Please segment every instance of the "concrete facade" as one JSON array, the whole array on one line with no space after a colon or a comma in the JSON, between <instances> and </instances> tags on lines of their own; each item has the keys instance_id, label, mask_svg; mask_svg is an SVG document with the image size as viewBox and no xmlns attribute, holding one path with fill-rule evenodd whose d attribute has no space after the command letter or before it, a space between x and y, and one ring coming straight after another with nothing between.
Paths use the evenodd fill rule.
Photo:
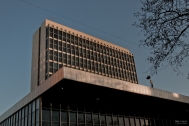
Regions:
<instances>
[{"instance_id":1,"label":"concrete facade","mask_svg":"<svg viewBox=\"0 0 189 126\"><path fill-rule=\"evenodd\" d=\"M137 94L154 97L154 98L158 98L163 99L185 103L189 104L189 97L175 93L161 90L137 84L135 84L128 82L116 79L106 77L90 73L74 69L65 67L62 68L50 77L43 83L37 87L17 103L11 108L4 113L4 114L0 116L0 122L1 122L8 117L36 98L38 97L53 86L63 79L67 79L76 81L81 82L88 83L86 84L101 86L118 90L126 91L127 92L131 92Z\"/></svg>"}]
</instances>

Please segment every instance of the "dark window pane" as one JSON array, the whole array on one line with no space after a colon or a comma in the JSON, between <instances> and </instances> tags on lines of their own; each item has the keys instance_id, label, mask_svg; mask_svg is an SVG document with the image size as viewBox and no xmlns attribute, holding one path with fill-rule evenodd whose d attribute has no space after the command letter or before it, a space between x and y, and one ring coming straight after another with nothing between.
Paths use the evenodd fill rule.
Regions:
<instances>
[{"instance_id":1,"label":"dark window pane","mask_svg":"<svg viewBox=\"0 0 189 126\"><path fill-rule=\"evenodd\" d=\"M74 123L70 123L70 126L76 126L78 125Z\"/></svg>"},{"instance_id":2,"label":"dark window pane","mask_svg":"<svg viewBox=\"0 0 189 126\"><path fill-rule=\"evenodd\" d=\"M78 123L84 123L84 113L78 113Z\"/></svg>"},{"instance_id":3,"label":"dark window pane","mask_svg":"<svg viewBox=\"0 0 189 126\"><path fill-rule=\"evenodd\" d=\"M27 126L28 121L26 120L29 118L25 117L25 125L23 126Z\"/></svg>"},{"instance_id":4,"label":"dark window pane","mask_svg":"<svg viewBox=\"0 0 189 126\"><path fill-rule=\"evenodd\" d=\"M91 113L86 113L86 123L92 123L91 117Z\"/></svg>"},{"instance_id":5,"label":"dark window pane","mask_svg":"<svg viewBox=\"0 0 189 126\"><path fill-rule=\"evenodd\" d=\"M25 109L25 117L28 113L28 106L26 106Z\"/></svg>"},{"instance_id":6,"label":"dark window pane","mask_svg":"<svg viewBox=\"0 0 189 126\"><path fill-rule=\"evenodd\" d=\"M125 119L125 126L130 126L129 122L129 118L127 116ZM142 126L143 126L143 125L142 124Z\"/></svg>"},{"instance_id":7,"label":"dark window pane","mask_svg":"<svg viewBox=\"0 0 189 126\"><path fill-rule=\"evenodd\" d=\"M35 122L35 112L33 112L32 115L32 124L36 123Z\"/></svg>"},{"instance_id":8,"label":"dark window pane","mask_svg":"<svg viewBox=\"0 0 189 126\"><path fill-rule=\"evenodd\" d=\"M93 120L94 124L99 124L99 121L98 114L93 114Z\"/></svg>"},{"instance_id":9,"label":"dark window pane","mask_svg":"<svg viewBox=\"0 0 189 126\"><path fill-rule=\"evenodd\" d=\"M50 121L50 110L46 109L43 109L42 112L42 120L45 120Z\"/></svg>"},{"instance_id":10,"label":"dark window pane","mask_svg":"<svg viewBox=\"0 0 189 126\"><path fill-rule=\"evenodd\" d=\"M21 121L21 126L25 126L24 123L24 117Z\"/></svg>"},{"instance_id":11,"label":"dark window pane","mask_svg":"<svg viewBox=\"0 0 189 126\"><path fill-rule=\"evenodd\" d=\"M66 111L62 111L61 114L61 121L63 122L67 122L67 112Z\"/></svg>"},{"instance_id":12,"label":"dark window pane","mask_svg":"<svg viewBox=\"0 0 189 126\"><path fill-rule=\"evenodd\" d=\"M59 121L59 111L57 110L52 110L52 121Z\"/></svg>"},{"instance_id":13,"label":"dark window pane","mask_svg":"<svg viewBox=\"0 0 189 126\"><path fill-rule=\"evenodd\" d=\"M70 112L70 122L75 122L76 124L76 113L74 112Z\"/></svg>"},{"instance_id":14,"label":"dark window pane","mask_svg":"<svg viewBox=\"0 0 189 126\"><path fill-rule=\"evenodd\" d=\"M40 121L39 120L39 110L36 110L36 122Z\"/></svg>"},{"instance_id":15,"label":"dark window pane","mask_svg":"<svg viewBox=\"0 0 189 126\"><path fill-rule=\"evenodd\" d=\"M31 105L30 103L28 109L30 115L31 112Z\"/></svg>"},{"instance_id":16,"label":"dark window pane","mask_svg":"<svg viewBox=\"0 0 189 126\"><path fill-rule=\"evenodd\" d=\"M136 126L140 126L139 118L135 118L135 120Z\"/></svg>"},{"instance_id":17,"label":"dark window pane","mask_svg":"<svg viewBox=\"0 0 189 126\"><path fill-rule=\"evenodd\" d=\"M78 126L85 126L85 124L78 124Z\"/></svg>"},{"instance_id":18,"label":"dark window pane","mask_svg":"<svg viewBox=\"0 0 189 126\"><path fill-rule=\"evenodd\" d=\"M50 126L50 122L44 122L43 120L42 125L43 126Z\"/></svg>"},{"instance_id":19,"label":"dark window pane","mask_svg":"<svg viewBox=\"0 0 189 126\"><path fill-rule=\"evenodd\" d=\"M61 126L67 126L67 123L61 123Z\"/></svg>"},{"instance_id":20,"label":"dark window pane","mask_svg":"<svg viewBox=\"0 0 189 126\"><path fill-rule=\"evenodd\" d=\"M130 122L131 126L135 126L134 122L134 118L130 117Z\"/></svg>"},{"instance_id":21,"label":"dark window pane","mask_svg":"<svg viewBox=\"0 0 189 126\"><path fill-rule=\"evenodd\" d=\"M125 119L121 116L119 116L119 125L124 125L124 120L122 119Z\"/></svg>"},{"instance_id":22,"label":"dark window pane","mask_svg":"<svg viewBox=\"0 0 189 126\"><path fill-rule=\"evenodd\" d=\"M54 63L54 68L58 69L58 63Z\"/></svg>"},{"instance_id":23,"label":"dark window pane","mask_svg":"<svg viewBox=\"0 0 189 126\"><path fill-rule=\"evenodd\" d=\"M29 114L28 119L28 125L31 125L31 114Z\"/></svg>"},{"instance_id":24,"label":"dark window pane","mask_svg":"<svg viewBox=\"0 0 189 126\"><path fill-rule=\"evenodd\" d=\"M24 107L22 110L22 119L24 116Z\"/></svg>"},{"instance_id":25,"label":"dark window pane","mask_svg":"<svg viewBox=\"0 0 189 126\"><path fill-rule=\"evenodd\" d=\"M39 107L39 97L36 101L36 109L40 108Z\"/></svg>"},{"instance_id":26,"label":"dark window pane","mask_svg":"<svg viewBox=\"0 0 189 126\"><path fill-rule=\"evenodd\" d=\"M117 116L113 116L113 122L114 126L117 126L118 124L118 117Z\"/></svg>"},{"instance_id":27,"label":"dark window pane","mask_svg":"<svg viewBox=\"0 0 189 126\"><path fill-rule=\"evenodd\" d=\"M52 126L59 126L59 122L52 122Z\"/></svg>"},{"instance_id":28,"label":"dark window pane","mask_svg":"<svg viewBox=\"0 0 189 126\"><path fill-rule=\"evenodd\" d=\"M32 112L35 111L35 99L32 103Z\"/></svg>"},{"instance_id":29,"label":"dark window pane","mask_svg":"<svg viewBox=\"0 0 189 126\"><path fill-rule=\"evenodd\" d=\"M148 126L149 124L149 120L147 119L145 119L145 124ZM161 122L163 121L162 119Z\"/></svg>"},{"instance_id":30,"label":"dark window pane","mask_svg":"<svg viewBox=\"0 0 189 126\"><path fill-rule=\"evenodd\" d=\"M141 126L145 126L144 120L145 119L141 118L140 119Z\"/></svg>"},{"instance_id":31,"label":"dark window pane","mask_svg":"<svg viewBox=\"0 0 189 126\"><path fill-rule=\"evenodd\" d=\"M106 124L105 117L105 115L100 115L101 124Z\"/></svg>"},{"instance_id":32,"label":"dark window pane","mask_svg":"<svg viewBox=\"0 0 189 126\"><path fill-rule=\"evenodd\" d=\"M111 115L107 115L106 118L107 123L108 125L112 125L112 119Z\"/></svg>"}]
</instances>

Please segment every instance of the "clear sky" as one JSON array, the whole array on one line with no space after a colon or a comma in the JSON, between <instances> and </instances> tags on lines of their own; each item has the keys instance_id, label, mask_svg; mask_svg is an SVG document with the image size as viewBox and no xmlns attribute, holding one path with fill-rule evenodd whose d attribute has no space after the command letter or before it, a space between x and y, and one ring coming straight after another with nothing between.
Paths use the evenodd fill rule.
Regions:
<instances>
[{"instance_id":1,"label":"clear sky","mask_svg":"<svg viewBox=\"0 0 189 126\"><path fill-rule=\"evenodd\" d=\"M45 19L48 19L99 38L110 42L128 49L134 54L139 83L142 85L150 86L150 82L144 78L150 73L146 73L146 72L150 66L146 59L149 54L149 50L142 47L138 48L139 40L144 37L138 33L141 30L131 25L138 19L134 17L134 12L140 11L141 3L137 0L96 0L92 1L86 0L66 0L62 1L58 0L45 0L41 1L35 0L23 0L30 3L28 4L19 0L1 0L0 5L0 71L1 69L0 77L0 115L2 114L30 92L31 72L31 60L32 38L33 34L39 27ZM152 77L154 83L154 87L159 89L177 93L189 96L189 78L187 80L189 65L185 64L180 70L183 74L177 75L170 66L162 66L157 74ZM32 6L31 4L32 4L37 6Z\"/></svg>"}]
</instances>

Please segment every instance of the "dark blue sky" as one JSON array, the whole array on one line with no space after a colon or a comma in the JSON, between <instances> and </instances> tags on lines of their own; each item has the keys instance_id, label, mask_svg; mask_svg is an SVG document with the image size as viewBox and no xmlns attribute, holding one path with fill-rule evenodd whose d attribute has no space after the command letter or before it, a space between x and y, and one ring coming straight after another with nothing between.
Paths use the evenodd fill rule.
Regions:
<instances>
[{"instance_id":1,"label":"dark blue sky","mask_svg":"<svg viewBox=\"0 0 189 126\"><path fill-rule=\"evenodd\" d=\"M144 72L146 72L150 66L146 60L150 50L143 47L139 48L137 45L139 44L139 40L143 38L142 34L138 35L140 30L131 25L138 19L134 17L134 12L140 11L141 4L140 4L139 0L121 0L117 1L113 0L97 0L93 1L85 0L80 0L76 1L72 0L67 1L53 0L37 1L23 0L40 7L33 6L19 0L1 0L0 5L0 67L1 71L0 76L0 115L12 106L27 94L30 92L31 72L31 60L32 38L33 34L39 27L45 19L48 19L72 28L110 42L128 49L134 54L139 83L143 85L150 86L150 83L144 78L149 74ZM179 70L184 73L177 76L170 66L162 66L157 74L152 77L154 83L154 87L159 89L177 93L189 96L189 81L187 78L189 65L186 64ZM40 9L39 7L46 9L47 10Z\"/></svg>"}]
</instances>

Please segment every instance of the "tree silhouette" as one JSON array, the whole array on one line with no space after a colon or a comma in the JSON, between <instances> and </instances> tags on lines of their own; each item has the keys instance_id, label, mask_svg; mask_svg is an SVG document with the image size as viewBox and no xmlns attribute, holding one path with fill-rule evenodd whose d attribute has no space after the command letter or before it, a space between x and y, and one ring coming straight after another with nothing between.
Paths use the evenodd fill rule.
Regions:
<instances>
[{"instance_id":1,"label":"tree silhouette","mask_svg":"<svg viewBox=\"0 0 189 126\"><path fill-rule=\"evenodd\" d=\"M145 37L144 39L140 41L140 45L151 48L150 49L150 53L152 53L148 56L148 60L152 65L150 68L151 74L157 73L157 69L162 65L164 61L166 61L172 66L174 70L180 70L178 69L182 64L183 62L187 62L187 61L189 57L189 40L185 40L183 39L187 37L189 25L189 0L143 0L145 1L141 1L142 4L141 11L134 14L140 20L136 22L133 25L141 29L141 31L144 35Z\"/></svg>"}]
</instances>

